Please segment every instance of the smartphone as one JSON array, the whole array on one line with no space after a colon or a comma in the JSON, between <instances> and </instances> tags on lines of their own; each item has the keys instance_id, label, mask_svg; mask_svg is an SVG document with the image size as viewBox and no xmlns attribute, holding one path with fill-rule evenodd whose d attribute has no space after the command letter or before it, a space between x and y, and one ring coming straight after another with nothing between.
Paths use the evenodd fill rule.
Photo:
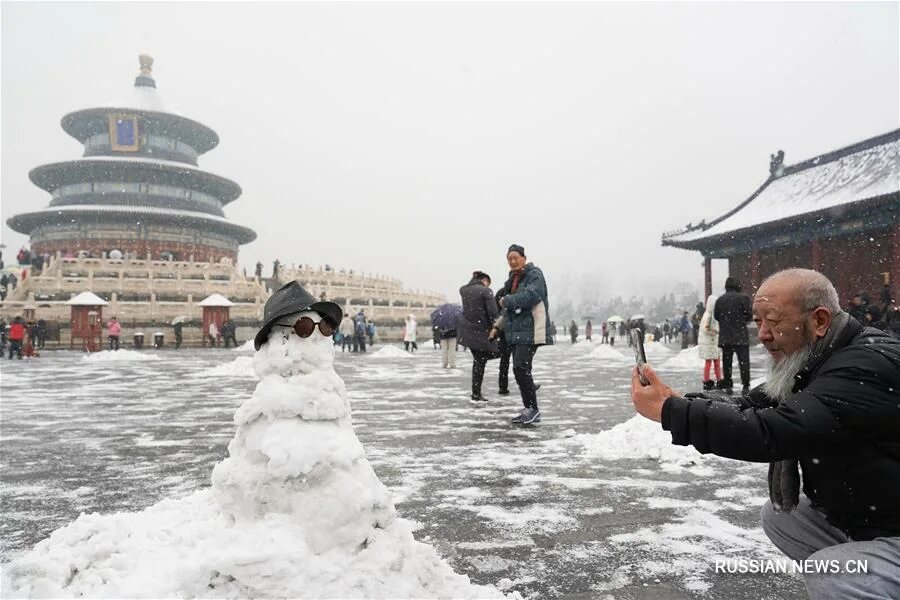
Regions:
<instances>
[{"instance_id":1,"label":"smartphone","mask_svg":"<svg viewBox=\"0 0 900 600\"><path fill-rule=\"evenodd\" d=\"M633 328L629 330L634 351L636 364L638 369L639 379L642 385L647 386L650 382L646 378L641 371L641 366L647 363L643 342L644 342L644 336L640 328Z\"/></svg>"}]
</instances>

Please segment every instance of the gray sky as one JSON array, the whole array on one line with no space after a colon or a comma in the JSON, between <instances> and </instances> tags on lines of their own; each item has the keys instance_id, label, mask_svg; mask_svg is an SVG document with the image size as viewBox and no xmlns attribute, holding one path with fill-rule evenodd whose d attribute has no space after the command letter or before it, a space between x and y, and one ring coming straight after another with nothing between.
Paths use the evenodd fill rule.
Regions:
<instances>
[{"instance_id":1,"label":"gray sky","mask_svg":"<svg viewBox=\"0 0 900 600\"><path fill-rule=\"evenodd\" d=\"M245 193L225 210L230 220L254 228L259 240L240 249L240 262L249 268L260 258L270 271L272 261L329 264L398 277L409 287L437 290L458 301L457 289L476 268L503 280L508 243L521 243L558 293L578 280L599 279L601 295L661 294L680 281L703 285L699 253L660 247L661 232L724 213L746 198L768 175L768 155L781 147L789 164L898 127L898 3L627 4L599 3L198 3L2 3L2 236L8 260L26 239L5 226L10 215L47 206L50 196L30 183L26 173L41 163L78 158L82 147L58 126L63 114L125 96L138 70L137 54L151 53L159 93L169 108L216 129L221 145L199 160L201 167L238 181Z\"/></svg>"}]
</instances>

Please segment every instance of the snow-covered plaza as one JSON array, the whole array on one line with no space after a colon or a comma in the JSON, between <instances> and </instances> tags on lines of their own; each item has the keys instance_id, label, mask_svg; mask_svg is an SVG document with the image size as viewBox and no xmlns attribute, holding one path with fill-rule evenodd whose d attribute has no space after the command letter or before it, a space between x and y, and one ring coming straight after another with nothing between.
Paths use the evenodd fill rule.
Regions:
<instances>
[{"instance_id":1,"label":"snow-covered plaza","mask_svg":"<svg viewBox=\"0 0 900 600\"><path fill-rule=\"evenodd\" d=\"M353 426L379 479L389 488L400 516L415 523L415 538L433 546L457 573L468 575L473 582L531 598L803 598L803 583L796 575L715 573L716 558L781 559L760 528L757 515L766 498L765 466L726 460L671 445L667 432L635 414L629 397L631 360L628 347L564 342L539 350L534 363L544 421L534 426L512 426L508 419L520 409L518 394L500 398L496 392L497 360L489 363L484 392L491 399L486 407L468 403L471 355L458 352L456 369L441 369L439 352L426 345L413 356L394 346L377 345L367 354L336 353L335 369L345 382L352 409ZM47 352L34 361L2 361L2 560L7 563L83 513L140 511L166 498L181 498L209 486L212 467L227 456L227 444L235 435L234 411L251 396L258 381L252 367L251 352L225 349L104 353ZM701 365L694 351L651 342L647 359L674 389L684 392L699 387ZM752 348L753 377L761 375L763 353Z\"/></svg>"}]
</instances>

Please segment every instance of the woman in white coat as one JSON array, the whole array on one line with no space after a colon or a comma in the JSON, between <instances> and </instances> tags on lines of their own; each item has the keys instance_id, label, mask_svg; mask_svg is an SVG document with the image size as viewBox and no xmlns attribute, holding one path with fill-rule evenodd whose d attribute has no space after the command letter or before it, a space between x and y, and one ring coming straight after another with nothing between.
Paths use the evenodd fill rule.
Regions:
<instances>
[{"instance_id":1,"label":"woman in white coat","mask_svg":"<svg viewBox=\"0 0 900 600\"><path fill-rule=\"evenodd\" d=\"M700 358L705 360L703 376L703 390L714 390L717 382L721 379L721 352L718 346L719 330L719 325L714 316L714 312L717 296L711 294L707 300L704 314L701 320L698 335L698 351ZM714 366L716 381L710 379L710 366Z\"/></svg>"},{"instance_id":2,"label":"woman in white coat","mask_svg":"<svg viewBox=\"0 0 900 600\"><path fill-rule=\"evenodd\" d=\"M407 316L404 335L403 339L405 350L410 352L410 346L414 352L417 350L416 335L417 322L414 315L411 314Z\"/></svg>"}]
</instances>

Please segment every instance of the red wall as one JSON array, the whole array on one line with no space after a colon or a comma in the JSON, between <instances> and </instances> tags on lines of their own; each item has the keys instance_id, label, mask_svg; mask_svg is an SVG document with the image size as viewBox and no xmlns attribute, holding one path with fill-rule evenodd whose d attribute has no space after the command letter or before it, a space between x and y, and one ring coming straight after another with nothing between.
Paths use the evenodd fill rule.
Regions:
<instances>
[{"instance_id":1,"label":"red wall","mask_svg":"<svg viewBox=\"0 0 900 600\"><path fill-rule=\"evenodd\" d=\"M860 291L867 291L873 301L877 301L883 286L883 272L890 272L895 298L900 295L900 224L878 231L833 238L823 238L818 240L821 264L817 268L835 284L843 306L848 305L852 296ZM794 267L816 268L813 262L813 241L803 244L791 245L757 251L755 261L751 253L729 258L729 273L741 281L745 292L753 294L763 279L778 270ZM713 289L722 292L723 282L713 282ZM756 261L757 278L753 280L754 262Z\"/></svg>"}]
</instances>

